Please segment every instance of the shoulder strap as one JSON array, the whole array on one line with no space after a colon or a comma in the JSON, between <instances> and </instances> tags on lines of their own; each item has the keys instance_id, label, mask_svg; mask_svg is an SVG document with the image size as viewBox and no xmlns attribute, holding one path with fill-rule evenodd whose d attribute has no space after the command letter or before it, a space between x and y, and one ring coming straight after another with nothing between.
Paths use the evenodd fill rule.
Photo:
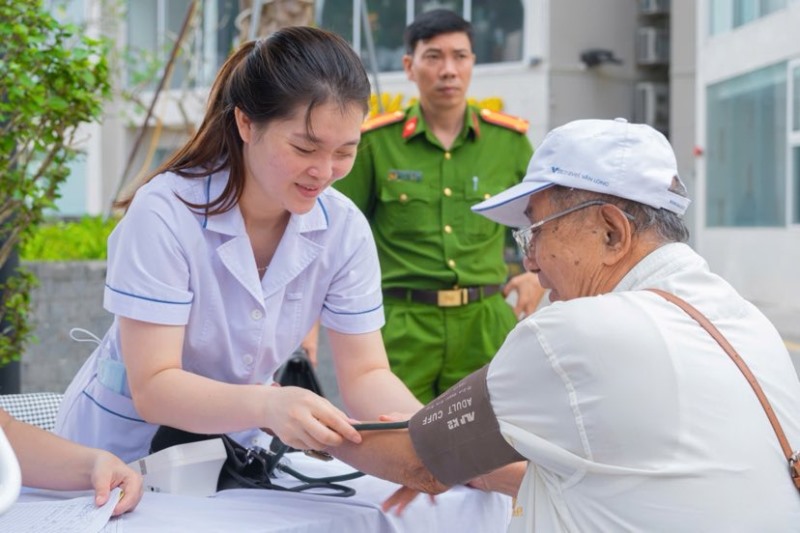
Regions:
<instances>
[{"instance_id":1,"label":"shoulder strap","mask_svg":"<svg viewBox=\"0 0 800 533\"><path fill-rule=\"evenodd\" d=\"M482 119L487 122L504 128L513 130L523 134L526 133L529 127L529 122L522 118L496 111L493 111L487 108L482 108L479 113Z\"/></svg>"},{"instance_id":2,"label":"shoulder strap","mask_svg":"<svg viewBox=\"0 0 800 533\"><path fill-rule=\"evenodd\" d=\"M658 289L646 289L659 295L682 309L703 327L730 357L743 374L753 390L762 406L777 437L783 452L788 461L792 478L795 486L800 490L800 466L797 461L800 457L800 452L793 452L784 431L759 383L745 362L718 329L698 310L686 301L671 293Z\"/></svg>"},{"instance_id":3,"label":"shoulder strap","mask_svg":"<svg viewBox=\"0 0 800 533\"><path fill-rule=\"evenodd\" d=\"M401 121L405 116L405 112L397 110L397 111L385 113L366 119L361 126L361 132L364 133Z\"/></svg>"}]
</instances>

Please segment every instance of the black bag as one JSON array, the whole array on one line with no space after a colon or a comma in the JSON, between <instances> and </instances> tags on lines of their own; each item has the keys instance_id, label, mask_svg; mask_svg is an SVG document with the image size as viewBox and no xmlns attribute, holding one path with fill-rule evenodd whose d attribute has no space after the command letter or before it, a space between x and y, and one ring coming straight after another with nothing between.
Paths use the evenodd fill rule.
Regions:
<instances>
[{"instance_id":1,"label":"black bag","mask_svg":"<svg viewBox=\"0 0 800 533\"><path fill-rule=\"evenodd\" d=\"M150 454L175 445L216 438L221 438L228 454L219 477L217 490L236 488L256 488L299 492L311 489L324 489L328 495L345 497L354 495L356 490L338 483L365 475L357 471L344 475L319 478L311 478L303 475L280 461L284 454L297 451L274 437L269 450L258 447L246 448L225 434L197 434L166 426L160 426L151 441ZM275 373L275 381L283 386L299 386L324 397L322 388L310 362L300 349ZM276 477L276 469L289 474L303 483L294 487L286 487L275 484L272 479Z\"/></svg>"},{"instance_id":2,"label":"black bag","mask_svg":"<svg viewBox=\"0 0 800 533\"><path fill-rule=\"evenodd\" d=\"M302 350L297 350L287 362L279 368L275 375L275 381L283 386L295 386L304 388L324 397L323 390L312 365Z\"/></svg>"},{"instance_id":3,"label":"black bag","mask_svg":"<svg viewBox=\"0 0 800 533\"><path fill-rule=\"evenodd\" d=\"M166 426L160 426L151 441L150 454L175 445L217 438L221 439L225 447L227 456L219 476L217 487L218 491L237 488L248 488L267 489L300 492L312 489L322 489L326 495L345 497L354 495L356 490L338 483L360 477L365 474L357 471L348 474L319 478L307 477L280 461L284 454L294 450L275 437L269 451L259 447L246 448L225 434L197 434ZM296 486L288 487L275 484L272 480L276 477L277 471L282 471L298 479L302 483Z\"/></svg>"}]
</instances>

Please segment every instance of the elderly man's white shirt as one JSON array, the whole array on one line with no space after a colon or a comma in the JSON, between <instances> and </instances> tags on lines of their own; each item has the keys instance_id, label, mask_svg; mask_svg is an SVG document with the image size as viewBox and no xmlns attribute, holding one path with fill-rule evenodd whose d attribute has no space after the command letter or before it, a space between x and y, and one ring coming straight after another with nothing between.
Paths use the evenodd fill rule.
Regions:
<instances>
[{"instance_id":1,"label":"elderly man's white shirt","mask_svg":"<svg viewBox=\"0 0 800 533\"><path fill-rule=\"evenodd\" d=\"M740 371L704 329L676 306L644 288L660 288L686 299L707 316L731 342L759 380L795 448L800 447L800 384L783 342L768 320L721 278L709 272L706 262L685 244L671 244L654 251L631 270L611 294L554 303L519 324L491 363L487 378L492 405L504 436L531 462L516 502L510 531L784 531L800 522L800 497L791 482L785 460L763 409Z\"/></svg>"},{"instance_id":2,"label":"elderly man's white shirt","mask_svg":"<svg viewBox=\"0 0 800 533\"><path fill-rule=\"evenodd\" d=\"M250 241L238 206L222 214L209 217L191 210L179 197L199 205L219 196L228 180L225 172L201 179L185 179L170 173L159 176L138 191L131 206L110 238L107 281L104 299L105 308L115 315L157 324L186 326L182 362L184 370L229 383L265 383L298 346L316 319L334 331L356 334L379 330L384 323L379 265L368 222L350 200L331 188L323 193L310 213L292 216L263 279L259 277ZM74 440L111 450L129 461L145 454L155 427L142 423L128 396L97 384L98 363L105 359L121 361L117 320L68 389L55 431Z\"/></svg>"}]
</instances>

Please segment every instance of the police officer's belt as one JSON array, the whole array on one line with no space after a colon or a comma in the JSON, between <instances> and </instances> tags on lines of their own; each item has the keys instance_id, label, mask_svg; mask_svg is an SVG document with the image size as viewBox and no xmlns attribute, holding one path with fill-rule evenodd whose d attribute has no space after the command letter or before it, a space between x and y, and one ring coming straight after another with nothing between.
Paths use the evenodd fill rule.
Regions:
<instances>
[{"instance_id":1,"label":"police officer's belt","mask_svg":"<svg viewBox=\"0 0 800 533\"><path fill-rule=\"evenodd\" d=\"M450 290L428 290L412 289L392 288L384 290L384 295L394 298L440 306L441 307L457 307L469 304L491 296L501 291L501 285L486 285L470 287L449 289Z\"/></svg>"}]
</instances>

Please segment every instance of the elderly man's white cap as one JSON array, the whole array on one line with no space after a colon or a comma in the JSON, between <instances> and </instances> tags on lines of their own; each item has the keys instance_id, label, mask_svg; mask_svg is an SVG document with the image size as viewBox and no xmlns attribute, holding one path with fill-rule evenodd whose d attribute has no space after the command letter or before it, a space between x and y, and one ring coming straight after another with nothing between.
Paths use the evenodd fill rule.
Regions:
<instances>
[{"instance_id":1,"label":"elderly man's white cap","mask_svg":"<svg viewBox=\"0 0 800 533\"><path fill-rule=\"evenodd\" d=\"M625 119L618 118L613 120L588 119L570 122L549 132L534 153L522 182L472 207L473 211L501 224L514 227L523 227L532 223L524 213L531 195L554 185L608 194L683 215L690 204L685 187L678 176L676 159L672 148L665 136L648 125L628 123Z\"/></svg>"}]
</instances>

